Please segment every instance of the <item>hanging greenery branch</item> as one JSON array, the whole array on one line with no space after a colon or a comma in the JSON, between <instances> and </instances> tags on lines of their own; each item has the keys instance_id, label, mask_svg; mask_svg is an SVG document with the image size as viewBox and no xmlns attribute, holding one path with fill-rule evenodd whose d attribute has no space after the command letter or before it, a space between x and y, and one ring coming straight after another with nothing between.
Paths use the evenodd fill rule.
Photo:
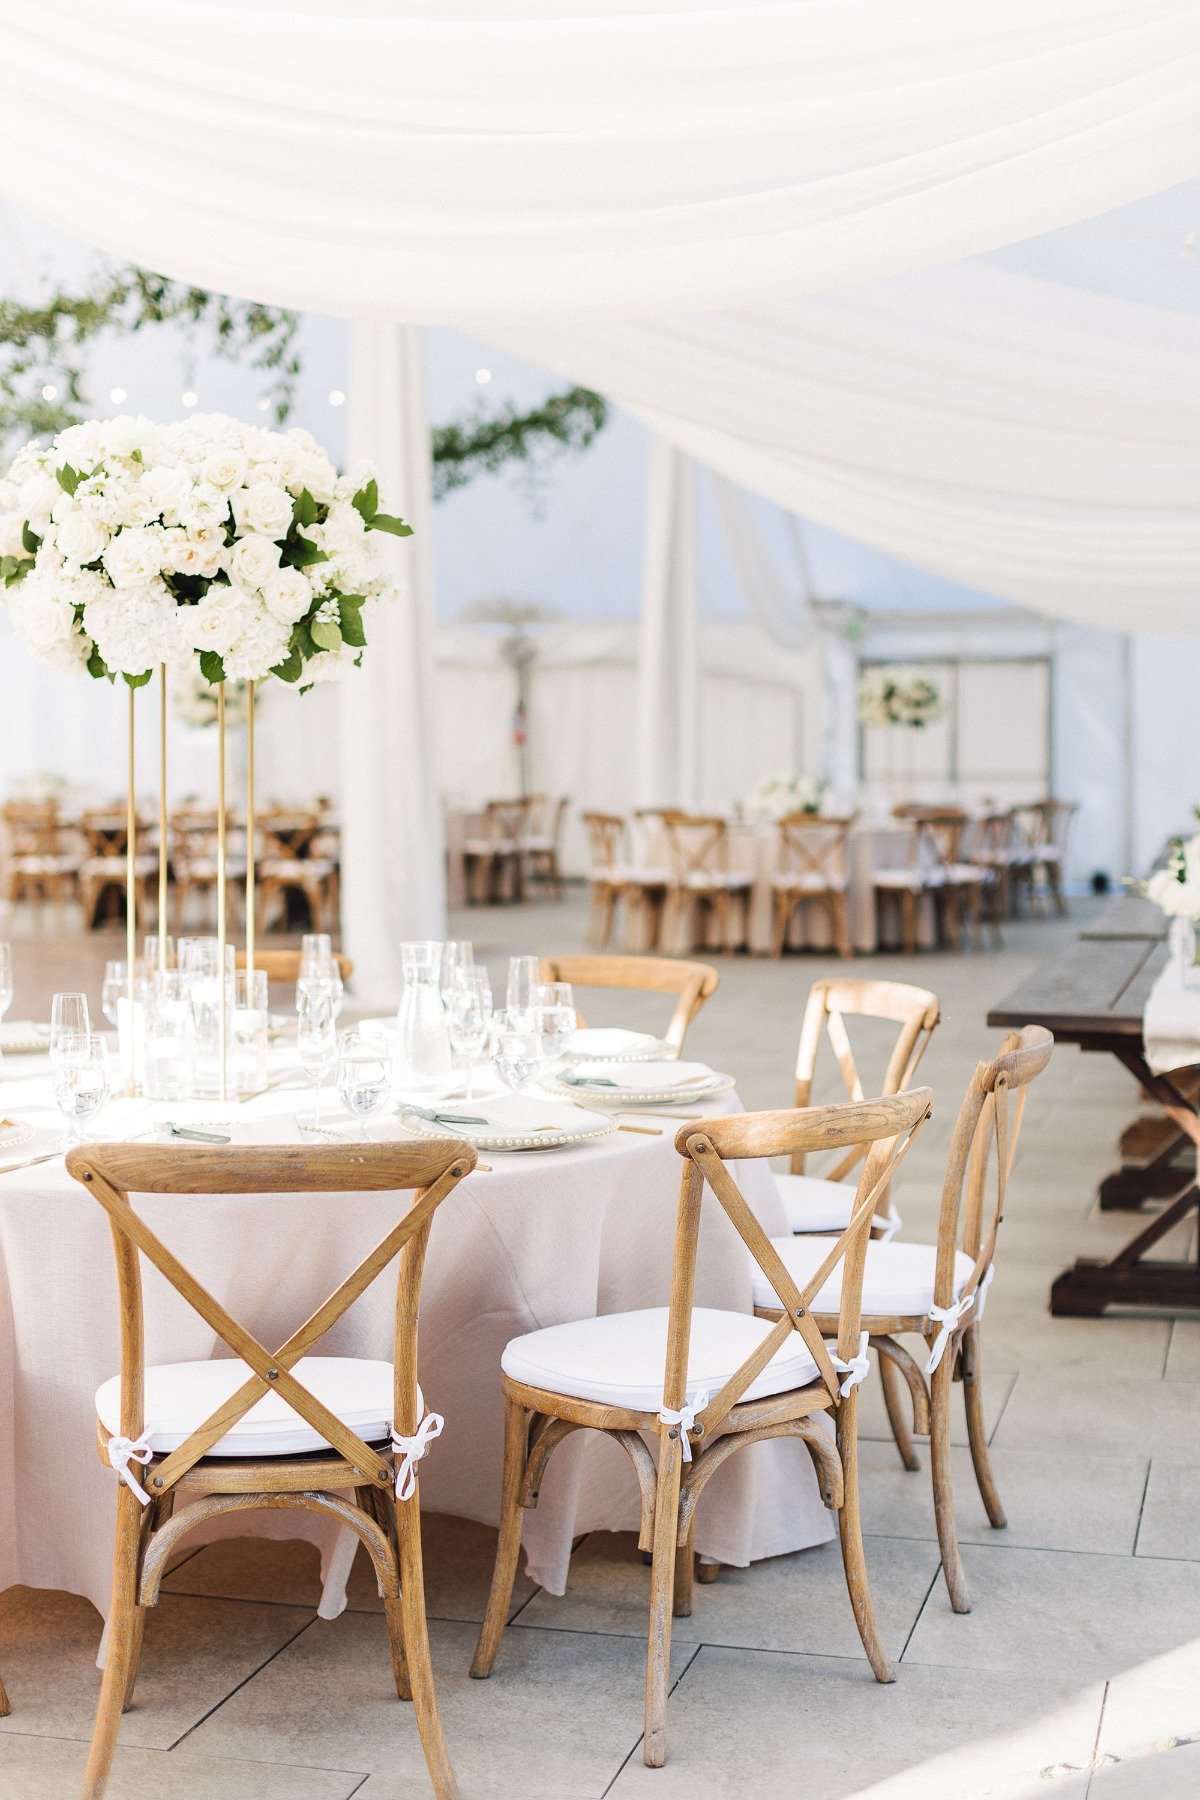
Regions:
<instances>
[{"instance_id":1,"label":"hanging greenery branch","mask_svg":"<svg viewBox=\"0 0 1200 1800\"><path fill-rule=\"evenodd\" d=\"M490 415L481 405L460 421L432 429L433 490L436 500L469 483L476 474L496 472L509 462L522 462L538 470L549 456L561 450L587 449L608 420L608 406L598 393L576 386L548 397L526 413L510 405Z\"/></svg>"},{"instance_id":2,"label":"hanging greenery branch","mask_svg":"<svg viewBox=\"0 0 1200 1800\"><path fill-rule=\"evenodd\" d=\"M294 312L226 297L126 265L107 272L80 295L59 289L43 300L31 303L0 299L0 452L11 454L26 437L50 437L87 416L89 403L83 389L87 348L101 334L116 331L132 334L152 325L174 324L208 332L214 352L262 373L275 423L284 424L291 411L301 364L296 341L299 320ZM608 407L601 395L577 386L549 396L526 413L511 405L490 413L481 405L459 420L431 429L434 496L439 499L483 473L493 473L516 461L536 475L554 453L587 448L607 422ZM49 400L42 390L55 389Z\"/></svg>"}]
</instances>

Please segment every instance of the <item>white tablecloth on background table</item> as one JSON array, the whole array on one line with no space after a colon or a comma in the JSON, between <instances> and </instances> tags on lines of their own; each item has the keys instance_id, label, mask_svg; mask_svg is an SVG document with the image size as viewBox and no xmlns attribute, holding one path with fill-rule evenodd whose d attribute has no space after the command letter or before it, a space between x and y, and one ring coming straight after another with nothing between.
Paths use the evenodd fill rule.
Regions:
<instances>
[{"instance_id":1,"label":"white tablecloth on background table","mask_svg":"<svg viewBox=\"0 0 1200 1800\"><path fill-rule=\"evenodd\" d=\"M1143 1039L1146 1062L1154 1073L1162 1074L1182 1068L1200 1065L1200 989L1184 986L1179 955L1174 951L1153 985L1145 1006L1143 1025Z\"/></svg>"},{"instance_id":2,"label":"white tablecloth on background table","mask_svg":"<svg viewBox=\"0 0 1200 1800\"><path fill-rule=\"evenodd\" d=\"M659 1137L621 1133L568 1150L528 1154L487 1152L493 1172L474 1172L445 1200L434 1221L422 1295L419 1374L428 1405L445 1415L446 1427L420 1468L426 1508L497 1524L502 1455L501 1351L510 1337L547 1324L667 1302L680 1168L671 1121ZM103 1209L57 1160L0 1175L0 1587L19 1582L81 1593L107 1609L117 1480L96 1454L94 1393L119 1367L117 1293L109 1226ZM396 1221L394 1196L140 1197L138 1210L223 1304L269 1346L283 1341ZM826 1541L834 1532L802 1443L783 1440L743 1450L715 1475L700 1504L695 1540L700 1553L737 1565ZM582 1432L555 1451L536 1510L525 1515L524 1540L532 1577L555 1593L563 1592L572 1539L588 1530L637 1528L637 1484L619 1446ZM700 1244L695 1304L750 1310L751 1285L744 1250L712 1195L707 1196ZM224 1351L214 1332L144 1263L147 1362L203 1358ZM322 1342L325 1353L390 1357L395 1282L385 1275ZM257 1512L223 1521L223 1535L309 1536L321 1545L328 1580L321 1610L328 1616L344 1605L345 1566L323 1521L305 1515ZM299 1090L285 1088L229 1109L241 1141L294 1141ZM0 1106L45 1126L52 1118L46 1063L9 1058L0 1065ZM769 1233L785 1233L787 1224L766 1164L742 1165L743 1190ZM131 1136L153 1116L141 1103L121 1101L102 1116L105 1136ZM728 1093L708 1109L727 1113L738 1104ZM155 1109L178 1120L180 1106Z\"/></svg>"}]
</instances>

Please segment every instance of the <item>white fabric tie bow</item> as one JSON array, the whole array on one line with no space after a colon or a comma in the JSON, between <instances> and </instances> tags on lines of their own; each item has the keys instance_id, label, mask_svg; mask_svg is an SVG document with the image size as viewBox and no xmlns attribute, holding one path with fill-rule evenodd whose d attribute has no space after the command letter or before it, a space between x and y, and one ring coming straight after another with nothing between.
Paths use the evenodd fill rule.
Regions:
<instances>
[{"instance_id":1,"label":"white fabric tie bow","mask_svg":"<svg viewBox=\"0 0 1200 1800\"><path fill-rule=\"evenodd\" d=\"M970 1294L964 1296L947 1307L931 1306L928 1316L941 1327L934 1341L926 1367L926 1373L932 1375L942 1360L949 1341L961 1320L972 1307L978 1303L977 1317L982 1317L988 1287L994 1272L994 1265L990 1265L978 1288Z\"/></svg>"},{"instance_id":2,"label":"white fabric tie bow","mask_svg":"<svg viewBox=\"0 0 1200 1800\"><path fill-rule=\"evenodd\" d=\"M870 1359L868 1354L869 1334L866 1330L860 1336L858 1353L848 1361L844 1361L835 1353L831 1351L831 1361L835 1370L847 1377L840 1386L839 1393L843 1398L866 1379L870 1371Z\"/></svg>"},{"instance_id":3,"label":"white fabric tie bow","mask_svg":"<svg viewBox=\"0 0 1200 1800\"><path fill-rule=\"evenodd\" d=\"M657 1414L660 1421L670 1427L678 1427L682 1450L682 1457L685 1462L692 1462L690 1434L694 1428L698 1414L702 1412L709 1402L711 1393L705 1391L678 1411L665 1407Z\"/></svg>"},{"instance_id":4,"label":"white fabric tie bow","mask_svg":"<svg viewBox=\"0 0 1200 1800\"><path fill-rule=\"evenodd\" d=\"M144 1466L151 1461L153 1453L149 1444L150 1428L146 1427L139 1439L133 1440L115 1435L108 1440L107 1451L109 1463L143 1506L150 1503L151 1496L136 1478L129 1466L132 1461Z\"/></svg>"},{"instance_id":5,"label":"white fabric tie bow","mask_svg":"<svg viewBox=\"0 0 1200 1800\"><path fill-rule=\"evenodd\" d=\"M890 1217L878 1215L874 1216L872 1222L872 1228L878 1231L880 1235L876 1241L884 1243L890 1242L902 1226L902 1218L897 1214Z\"/></svg>"},{"instance_id":6,"label":"white fabric tie bow","mask_svg":"<svg viewBox=\"0 0 1200 1800\"><path fill-rule=\"evenodd\" d=\"M415 1433L410 1436L398 1435L393 1428L391 1442L393 1452L401 1459L396 1468L396 1497L402 1501L410 1499L416 1487L416 1465L426 1454L431 1443L443 1433L444 1419L442 1415L426 1411L422 1390L417 1388L417 1406L419 1422Z\"/></svg>"}]
</instances>

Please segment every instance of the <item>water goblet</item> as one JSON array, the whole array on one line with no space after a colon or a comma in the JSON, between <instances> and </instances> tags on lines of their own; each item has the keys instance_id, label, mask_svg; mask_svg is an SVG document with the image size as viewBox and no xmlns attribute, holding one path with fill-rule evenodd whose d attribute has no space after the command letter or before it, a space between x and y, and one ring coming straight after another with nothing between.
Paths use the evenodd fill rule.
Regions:
<instances>
[{"instance_id":1,"label":"water goblet","mask_svg":"<svg viewBox=\"0 0 1200 1800\"><path fill-rule=\"evenodd\" d=\"M391 1093L390 1059L386 1047L380 1042L364 1038L356 1031L342 1033L338 1045L337 1084L340 1097L347 1110L363 1124L362 1138L366 1139L365 1121L385 1104Z\"/></svg>"},{"instance_id":2,"label":"water goblet","mask_svg":"<svg viewBox=\"0 0 1200 1800\"><path fill-rule=\"evenodd\" d=\"M537 1076L543 1064L542 1040L537 1028L512 1023L511 1018L500 1026L497 1034L494 1066L504 1084L515 1094L523 1092Z\"/></svg>"},{"instance_id":3,"label":"water goblet","mask_svg":"<svg viewBox=\"0 0 1200 1800\"><path fill-rule=\"evenodd\" d=\"M298 993L297 1052L301 1066L314 1084L314 1112L311 1119L297 1119L301 1129L310 1128L319 1132L321 1128L321 1091L324 1080L334 1070L337 1060L337 1027L332 994L327 984Z\"/></svg>"},{"instance_id":4,"label":"water goblet","mask_svg":"<svg viewBox=\"0 0 1200 1800\"><path fill-rule=\"evenodd\" d=\"M577 1029L577 1021L572 989L569 983L542 983L538 989L538 1024L547 1063L554 1064L561 1058Z\"/></svg>"},{"instance_id":5,"label":"water goblet","mask_svg":"<svg viewBox=\"0 0 1200 1800\"><path fill-rule=\"evenodd\" d=\"M55 1063L53 1077L54 1099L68 1124L72 1142L77 1144L83 1141L81 1126L95 1116L104 1105L109 1095L109 1070L105 1046L99 1039L89 1039L86 1049L80 1055L67 1057Z\"/></svg>"},{"instance_id":6,"label":"water goblet","mask_svg":"<svg viewBox=\"0 0 1200 1800\"><path fill-rule=\"evenodd\" d=\"M448 999L450 993L460 980L474 973L474 959L473 946L470 941L452 941L443 943L440 976L440 984L444 1002Z\"/></svg>"},{"instance_id":7,"label":"water goblet","mask_svg":"<svg viewBox=\"0 0 1200 1800\"><path fill-rule=\"evenodd\" d=\"M299 977L336 975L339 970L334 957L330 935L323 933L310 933L303 936L301 942Z\"/></svg>"},{"instance_id":8,"label":"water goblet","mask_svg":"<svg viewBox=\"0 0 1200 1800\"><path fill-rule=\"evenodd\" d=\"M537 993L540 984L540 962L536 956L522 955L510 957L506 996L506 1006L510 1022L518 1028L533 1029L536 1023Z\"/></svg>"}]
</instances>

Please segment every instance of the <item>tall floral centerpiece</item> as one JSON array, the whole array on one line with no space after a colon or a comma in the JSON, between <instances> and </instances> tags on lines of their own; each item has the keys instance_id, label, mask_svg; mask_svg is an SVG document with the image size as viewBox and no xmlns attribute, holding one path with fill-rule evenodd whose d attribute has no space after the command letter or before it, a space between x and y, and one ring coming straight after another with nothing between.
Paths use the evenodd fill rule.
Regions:
<instances>
[{"instance_id":1,"label":"tall floral centerpiece","mask_svg":"<svg viewBox=\"0 0 1200 1800\"><path fill-rule=\"evenodd\" d=\"M893 668L879 668L863 673L858 690L858 715L862 726L883 729L888 780L897 800L908 797L902 790L911 787L914 773L915 734L943 716L944 709L940 692L935 682L918 671ZM904 779L897 783L894 766L894 748L897 732L901 733L906 753Z\"/></svg>"},{"instance_id":2,"label":"tall floral centerpiece","mask_svg":"<svg viewBox=\"0 0 1200 1800\"><path fill-rule=\"evenodd\" d=\"M310 433L267 431L221 415L200 415L166 425L127 416L69 426L48 445L26 444L0 483L0 574L14 631L41 661L64 672L126 682L129 688L128 919L130 969L135 959L133 744L135 691L160 673L160 934L166 931L165 729L167 682L170 672L187 672L215 690L219 730L218 933L224 945L224 726L226 681L254 684L269 674L304 689L361 662L370 607L392 591L370 534L410 535L403 520L380 509L377 484L368 469L342 476ZM253 694L248 705L249 768L253 772ZM252 772L246 829L253 842ZM247 930L253 932L252 855Z\"/></svg>"},{"instance_id":3,"label":"tall floral centerpiece","mask_svg":"<svg viewBox=\"0 0 1200 1800\"><path fill-rule=\"evenodd\" d=\"M1164 865L1152 873L1141 886L1145 895L1159 907L1170 922L1171 941L1177 956L1184 986L1195 986L1200 979L1200 969L1197 962L1197 923L1200 919L1200 832L1188 838L1176 838L1171 841Z\"/></svg>"}]
</instances>

